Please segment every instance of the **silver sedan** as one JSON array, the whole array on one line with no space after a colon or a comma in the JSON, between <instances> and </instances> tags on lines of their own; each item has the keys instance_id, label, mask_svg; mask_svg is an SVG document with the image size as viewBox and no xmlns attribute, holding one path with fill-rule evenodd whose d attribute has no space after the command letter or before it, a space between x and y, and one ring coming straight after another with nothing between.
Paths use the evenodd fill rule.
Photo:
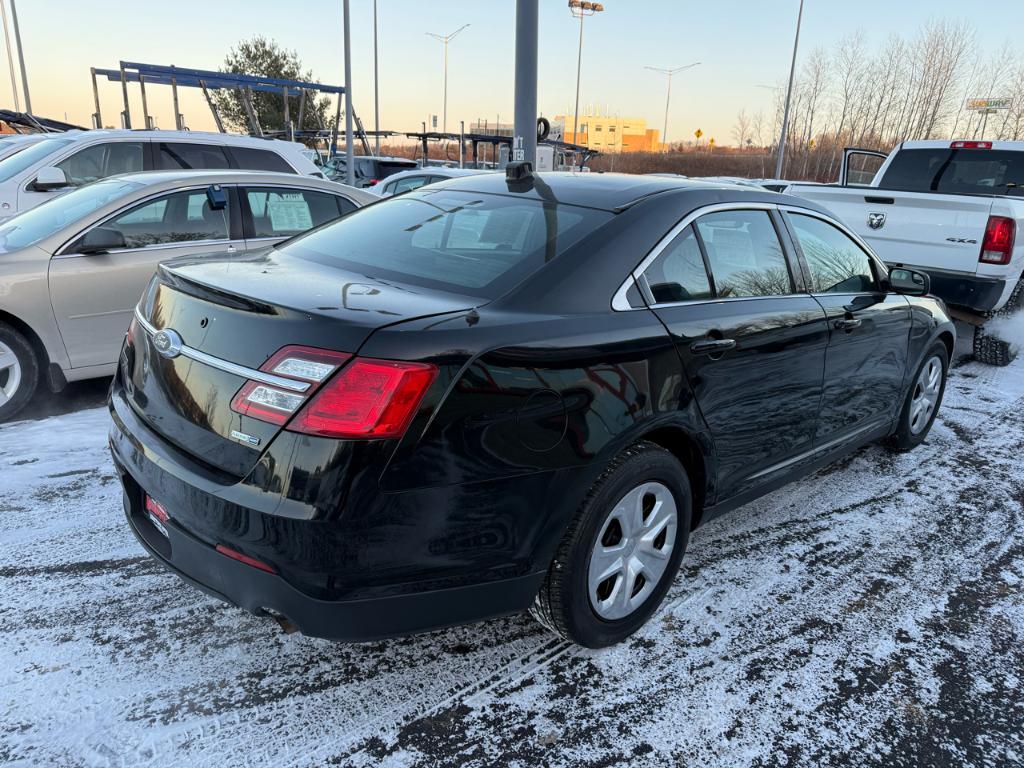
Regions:
<instances>
[{"instance_id":1,"label":"silver sedan","mask_svg":"<svg viewBox=\"0 0 1024 768\"><path fill-rule=\"evenodd\" d=\"M208 253L239 252L265 247L329 221L377 199L375 195L329 181L292 174L234 171L178 171L130 174L108 178L74 190L0 224L0 422L10 418L25 405L42 379L56 392L68 381L112 375L133 308L160 261Z\"/></svg>"}]
</instances>

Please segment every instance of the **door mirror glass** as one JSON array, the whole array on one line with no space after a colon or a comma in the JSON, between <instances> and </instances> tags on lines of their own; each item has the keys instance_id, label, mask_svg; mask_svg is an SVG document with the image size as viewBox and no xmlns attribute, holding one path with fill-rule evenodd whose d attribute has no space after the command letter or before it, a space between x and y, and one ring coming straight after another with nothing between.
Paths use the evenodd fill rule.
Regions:
<instances>
[{"instance_id":1,"label":"door mirror glass","mask_svg":"<svg viewBox=\"0 0 1024 768\"><path fill-rule=\"evenodd\" d=\"M77 252L84 254L94 254L105 253L112 250L128 248L123 233L115 229L101 227L97 227L84 234Z\"/></svg>"},{"instance_id":2,"label":"door mirror glass","mask_svg":"<svg viewBox=\"0 0 1024 768\"><path fill-rule=\"evenodd\" d=\"M39 171L37 176L31 186L33 190L42 192L60 189L70 186L69 182L63 170L55 167L44 167Z\"/></svg>"},{"instance_id":3,"label":"door mirror glass","mask_svg":"<svg viewBox=\"0 0 1024 768\"><path fill-rule=\"evenodd\" d=\"M902 295L920 296L928 294L930 290L930 279L927 274L913 270L902 268L895 268L890 271L889 280L892 290Z\"/></svg>"}]
</instances>

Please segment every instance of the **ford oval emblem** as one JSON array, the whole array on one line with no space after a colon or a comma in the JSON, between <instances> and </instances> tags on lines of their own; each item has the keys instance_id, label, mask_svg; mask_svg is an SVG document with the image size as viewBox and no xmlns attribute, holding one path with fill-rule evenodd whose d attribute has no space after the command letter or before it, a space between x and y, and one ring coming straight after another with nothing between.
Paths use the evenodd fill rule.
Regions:
<instances>
[{"instance_id":1,"label":"ford oval emblem","mask_svg":"<svg viewBox=\"0 0 1024 768\"><path fill-rule=\"evenodd\" d=\"M153 344L159 355L165 358L172 359L180 355L183 342L179 334L172 329L165 329L156 333L153 338Z\"/></svg>"}]
</instances>

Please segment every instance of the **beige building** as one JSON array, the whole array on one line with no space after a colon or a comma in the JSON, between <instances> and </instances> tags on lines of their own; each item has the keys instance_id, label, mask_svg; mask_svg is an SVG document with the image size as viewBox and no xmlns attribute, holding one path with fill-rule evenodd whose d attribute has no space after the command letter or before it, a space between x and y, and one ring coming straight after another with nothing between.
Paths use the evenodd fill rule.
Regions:
<instances>
[{"instance_id":1,"label":"beige building","mask_svg":"<svg viewBox=\"0 0 1024 768\"><path fill-rule=\"evenodd\" d=\"M574 115L556 115L553 122L563 126L564 141L582 145L604 152L617 152L660 151L662 147L658 130L647 128L646 120L639 118L612 116L603 116L592 112L588 114L580 114L578 134L573 132Z\"/></svg>"}]
</instances>

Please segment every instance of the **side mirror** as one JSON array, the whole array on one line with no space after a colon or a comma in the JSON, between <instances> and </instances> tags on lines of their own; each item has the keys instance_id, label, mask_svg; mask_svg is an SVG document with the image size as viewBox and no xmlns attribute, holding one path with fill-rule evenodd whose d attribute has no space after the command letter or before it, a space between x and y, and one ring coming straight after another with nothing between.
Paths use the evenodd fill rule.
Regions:
<instances>
[{"instance_id":1,"label":"side mirror","mask_svg":"<svg viewBox=\"0 0 1024 768\"><path fill-rule=\"evenodd\" d=\"M930 293L930 277L925 273L903 268L893 268L889 274L889 280L892 290L900 294L914 296L922 296Z\"/></svg>"},{"instance_id":2,"label":"side mirror","mask_svg":"<svg viewBox=\"0 0 1024 768\"><path fill-rule=\"evenodd\" d=\"M38 173L36 179L32 182L31 187L34 191L40 191L44 192L68 187L70 184L63 170L55 167L43 167Z\"/></svg>"},{"instance_id":3,"label":"side mirror","mask_svg":"<svg viewBox=\"0 0 1024 768\"><path fill-rule=\"evenodd\" d=\"M104 253L114 250L127 248L127 244L123 233L118 230L101 227L97 227L86 233L81 240L76 252L87 255Z\"/></svg>"}]
</instances>

